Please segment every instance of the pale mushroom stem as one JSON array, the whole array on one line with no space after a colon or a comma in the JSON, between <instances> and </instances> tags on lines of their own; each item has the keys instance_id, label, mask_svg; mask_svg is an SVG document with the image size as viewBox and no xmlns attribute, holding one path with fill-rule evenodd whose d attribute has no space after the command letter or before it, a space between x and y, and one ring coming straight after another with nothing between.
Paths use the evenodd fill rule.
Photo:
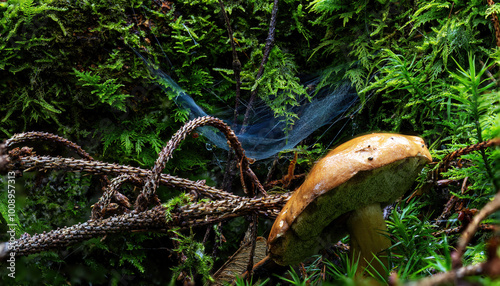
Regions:
<instances>
[{"instance_id":1,"label":"pale mushroom stem","mask_svg":"<svg viewBox=\"0 0 500 286\"><path fill-rule=\"evenodd\" d=\"M351 261L359 261L356 275L362 275L369 264L372 266L367 270L375 269L384 278L388 267L388 260L385 250L391 246L391 240L386 236L387 228L383 216L383 212L379 203L363 207L354 211L347 222L350 238L350 242L351 254L350 252Z\"/></svg>"}]
</instances>

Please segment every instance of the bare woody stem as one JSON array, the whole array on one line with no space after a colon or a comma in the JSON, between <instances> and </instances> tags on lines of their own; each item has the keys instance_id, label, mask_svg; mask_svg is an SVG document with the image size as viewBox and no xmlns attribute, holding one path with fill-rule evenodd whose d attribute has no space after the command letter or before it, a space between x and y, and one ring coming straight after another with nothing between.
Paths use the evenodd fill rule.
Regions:
<instances>
[{"instance_id":1,"label":"bare woody stem","mask_svg":"<svg viewBox=\"0 0 500 286\"><path fill-rule=\"evenodd\" d=\"M436 274L432 276L422 279L417 282L406 284L409 286L429 286L440 285L450 283L454 283L457 279L461 279L467 276L472 276L479 275L483 274L483 269L487 262L459 268L451 271Z\"/></svg>"},{"instance_id":2,"label":"bare woody stem","mask_svg":"<svg viewBox=\"0 0 500 286\"><path fill-rule=\"evenodd\" d=\"M76 152L81 157L92 162L95 159L76 143L54 134L43 132L23 132L25 133L16 134L5 142L6 147L8 148L16 144L33 141L47 141L60 144ZM122 198L123 205L121 207L125 209L130 206L127 198L118 191L119 185L112 185L106 174L102 174L101 181L103 194L99 201L92 210L92 217L95 218L101 217L101 211L111 202L111 198L114 196Z\"/></svg>"},{"instance_id":3,"label":"bare woody stem","mask_svg":"<svg viewBox=\"0 0 500 286\"><path fill-rule=\"evenodd\" d=\"M172 153L179 145L182 140L197 127L208 125L214 127L223 132L227 139L229 145L235 152L238 159L242 164L241 168L252 181L256 188L264 194L266 194L264 189L251 169L250 169L248 161L245 155L245 152L233 131L222 120L209 116L205 116L191 120L178 130L172 138L163 149L160 153L152 172L148 178L143 189L136 202L136 206L139 211L145 210L149 204L154 200L156 189L161 178L161 174L168 160L172 157Z\"/></svg>"},{"instance_id":4,"label":"bare woody stem","mask_svg":"<svg viewBox=\"0 0 500 286\"><path fill-rule=\"evenodd\" d=\"M228 35L232 50L232 56L233 58L232 65L234 73L235 83L235 101L232 127L235 128L236 126L237 120L239 113L239 103L241 96L241 79L240 75L241 69L241 63L238 57L235 44L235 40L233 36L233 32L231 27L229 18L226 11L222 0L219 0L219 5L221 9L221 13L224 17L227 29ZM233 154L229 150L228 155L228 159L226 165L226 169L223 180L222 185L222 189L229 190L232 184L232 174L233 170L236 165ZM246 187L243 185L244 189Z\"/></svg>"},{"instance_id":5,"label":"bare woody stem","mask_svg":"<svg viewBox=\"0 0 500 286\"><path fill-rule=\"evenodd\" d=\"M5 169L10 170L14 169L26 172L31 171L63 170L73 172L87 172L91 174L98 175L106 174L118 176L123 174L134 175L140 178L144 179L149 176L151 171L140 168L97 161L92 161L77 159L46 156L27 156L15 159L11 158ZM194 191L202 195L213 199L238 198L237 196L209 186L167 174L161 174L160 179L160 183L169 187L187 190Z\"/></svg>"},{"instance_id":6,"label":"bare woody stem","mask_svg":"<svg viewBox=\"0 0 500 286\"><path fill-rule=\"evenodd\" d=\"M500 144L500 138L495 138L465 147L455 151L447 155L442 159L440 168L438 170L439 173L445 172L448 168L450 162L459 157L470 153L474 151L482 150L489 147L494 146L499 146Z\"/></svg>"},{"instance_id":7,"label":"bare woody stem","mask_svg":"<svg viewBox=\"0 0 500 286\"><path fill-rule=\"evenodd\" d=\"M127 174L124 174L119 176L112 179L110 183L106 188L102 195L99 199L97 203L92 206L91 219L98 219L104 217L111 203L113 198L120 203L119 207L121 211L118 212L121 213L128 212L128 210L131 206L127 197L123 195L118 191L123 184L127 182L130 182L136 185L143 186L143 181L136 176Z\"/></svg>"},{"instance_id":8,"label":"bare woody stem","mask_svg":"<svg viewBox=\"0 0 500 286\"><path fill-rule=\"evenodd\" d=\"M92 213L92 218L96 219L102 217L101 211L110 203L113 196L122 196L117 190L117 185L124 183L124 180L143 186L144 184L139 184L138 180L143 180L150 176L151 171L135 167L113 164L97 161L92 161L77 159L46 156L1 156L6 158L5 170L34 171L64 170L70 172L85 172L96 175L107 175L118 176L104 191L102 196L94 206ZM240 198L237 196L206 185L166 174L161 174L160 179L160 184L173 188L181 189L194 192L203 196L213 199L227 199Z\"/></svg>"},{"instance_id":9,"label":"bare woody stem","mask_svg":"<svg viewBox=\"0 0 500 286\"><path fill-rule=\"evenodd\" d=\"M275 217L290 196L286 195L277 195L260 198L241 198L237 200L224 200L179 206L169 213L165 208L158 206L143 212L133 211L129 213L100 220L90 220L86 222L30 236L26 234L9 244L7 248L5 244L0 245L0 259L6 258L11 251L15 251L17 256L27 255L51 249L63 248L74 243L103 235L124 232L139 231L166 231L174 227L186 228L216 223L231 218L257 212L264 216Z\"/></svg>"},{"instance_id":10,"label":"bare woody stem","mask_svg":"<svg viewBox=\"0 0 500 286\"><path fill-rule=\"evenodd\" d=\"M222 0L219 0L219 4L221 9L221 12L225 20L229 40L231 45L232 51L232 56L233 58L232 65L234 73L235 83L235 94L236 94L235 98L234 119L234 123L235 125L238 115L238 109L240 97L241 87L241 79L240 75L241 69L241 63L238 56L236 49L235 41L233 36L233 32L231 27L229 18L227 14Z\"/></svg>"},{"instance_id":11,"label":"bare woody stem","mask_svg":"<svg viewBox=\"0 0 500 286\"><path fill-rule=\"evenodd\" d=\"M242 198L202 184L160 173L158 182L172 187L191 190L212 198L225 198L223 200L180 206L168 213L163 207L157 206L152 209L141 212L137 210L105 219L91 219L85 223L30 236L26 234L14 242L0 246L0 256L5 257L9 251L14 250L17 255L26 255L46 250L64 247L73 243L109 233L126 232L137 230L150 231L164 231L174 227L182 228L212 224L234 217L256 213L268 217L275 217L289 196L287 195L270 196L262 198ZM1 158L5 161L2 166L2 171L9 170L25 171L39 170L43 171L56 169L74 172L87 172L100 175L107 174L118 175L108 188L109 192L105 193L99 202L109 203L111 196L115 195L120 185L129 180L136 184L141 184L143 179L151 177L151 171L133 167L79 159L44 156L33 156L30 148L15 149L6 154L6 146L1 144ZM171 156L172 152L187 134L202 123L210 123L224 132L228 138L229 145L234 148L237 155L242 161L246 160L244 152L235 135L222 121L207 117L190 122L176 134L163 150L162 154L165 164ZM25 138L40 139L40 134L33 136L23 136L14 138ZM9 142L21 142L13 140Z\"/></svg>"},{"instance_id":12,"label":"bare woody stem","mask_svg":"<svg viewBox=\"0 0 500 286\"><path fill-rule=\"evenodd\" d=\"M68 227L58 229L38 234L32 236L25 234L13 242L9 242L7 248L5 243L0 246L0 259L5 259L11 251L15 252L16 256L23 256L53 249L60 249L77 242L104 235L114 233L144 229L151 230L156 230L167 227L164 210L160 206L141 213L134 212L120 216L112 217L102 220L91 220Z\"/></svg>"},{"instance_id":13,"label":"bare woody stem","mask_svg":"<svg viewBox=\"0 0 500 286\"><path fill-rule=\"evenodd\" d=\"M4 142L7 148L9 148L16 144L33 141L47 141L56 143L61 144L76 152L80 156L85 159L90 160L94 160L92 156L91 156L77 144L64 138L54 134L43 132L25 132L23 133L16 134Z\"/></svg>"},{"instance_id":14,"label":"bare woody stem","mask_svg":"<svg viewBox=\"0 0 500 286\"><path fill-rule=\"evenodd\" d=\"M495 12L491 14L491 19L494 25L496 41L497 47L500 47L500 23L496 12ZM488 5L491 6L495 5L494 1L492 0L487 0Z\"/></svg>"},{"instance_id":15,"label":"bare woody stem","mask_svg":"<svg viewBox=\"0 0 500 286\"><path fill-rule=\"evenodd\" d=\"M264 71L265 66L268 60L271 50L274 45L274 42L276 26L278 7L279 0L274 0L274 3L271 16L270 25L263 54L263 56L259 70L256 76L256 82L261 78ZM248 124L248 120L252 107L254 101L257 94L258 86L253 92L252 90L251 96L249 100L244 119L240 133L244 133L246 130L246 125Z\"/></svg>"},{"instance_id":16,"label":"bare woody stem","mask_svg":"<svg viewBox=\"0 0 500 286\"><path fill-rule=\"evenodd\" d=\"M232 63L236 85L236 93L234 113L234 125L238 116L238 108L240 97L240 90L241 82L240 77L241 67L241 63L238 58L234 41L233 32L231 28L230 22L223 3L222 0L219 0L219 4L226 23L228 34L232 49L233 61ZM262 76L264 66L269 54L271 48L272 46L276 22L277 6L277 0L273 9L273 17L271 22L269 35L273 35L268 40L264 54L263 62L258 73L258 79ZM249 260L247 267L247 271L251 273L255 248L257 222L257 215L252 213L252 221L250 229L251 235L252 236L250 249ZM240 167L241 171L246 170L249 176L259 190L265 194L265 190L261 187L260 183L254 174L247 171L252 169L250 169L247 162L241 162ZM247 110L244 121L247 120L252 103L255 97L256 90L251 96L249 107ZM242 185L246 193L251 196L255 195L253 191L248 192L242 175L241 177ZM230 168L233 162L229 161L227 165L228 167L226 172L226 176L229 176ZM242 132L247 123L243 122Z\"/></svg>"},{"instance_id":17,"label":"bare woody stem","mask_svg":"<svg viewBox=\"0 0 500 286\"><path fill-rule=\"evenodd\" d=\"M462 262L461 260L464 253L466 247L476 232L478 228L481 221L491 214L500 209L500 190L498 190L493 200L486 204L473 218L459 239L455 252L452 253L452 265L455 269L461 266Z\"/></svg>"},{"instance_id":18,"label":"bare woody stem","mask_svg":"<svg viewBox=\"0 0 500 286\"><path fill-rule=\"evenodd\" d=\"M79 156L90 161L94 161L94 158L83 149L82 147L75 143L60 136L51 133L43 132L25 132L23 133L15 134L5 142L6 148L9 148L16 144L33 141L47 141L59 144L65 146L71 150L75 151ZM102 187L109 185L109 180L105 174L101 179Z\"/></svg>"}]
</instances>

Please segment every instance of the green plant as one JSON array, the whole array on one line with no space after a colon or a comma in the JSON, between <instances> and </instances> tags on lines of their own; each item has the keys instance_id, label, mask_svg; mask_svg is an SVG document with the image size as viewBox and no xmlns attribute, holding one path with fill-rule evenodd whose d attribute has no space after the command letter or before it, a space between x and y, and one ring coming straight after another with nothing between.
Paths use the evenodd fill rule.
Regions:
<instances>
[{"instance_id":1,"label":"green plant","mask_svg":"<svg viewBox=\"0 0 500 286\"><path fill-rule=\"evenodd\" d=\"M394 208L388 221L388 230L393 244L390 250L390 258L396 269L399 277L403 279L417 279L423 270L429 267L428 257L433 255L437 256L433 249L438 249L439 239L435 238L432 234L435 230L429 222L428 218L420 219L420 210L426 205L418 200L411 200L408 204L400 203L397 208Z\"/></svg>"},{"instance_id":2,"label":"green plant","mask_svg":"<svg viewBox=\"0 0 500 286\"><path fill-rule=\"evenodd\" d=\"M324 261L327 268L327 274L330 276L328 280L337 282L343 285L356 285L356 279L355 275L357 270L358 260L354 261L349 258L348 254L344 253L340 255L340 260L342 264L341 266L336 265L330 261Z\"/></svg>"},{"instance_id":3,"label":"green plant","mask_svg":"<svg viewBox=\"0 0 500 286\"><path fill-rule=\"evenodd\" d=\"M238 286L263 286L267 284L269 282L270 278L268 278L262 281L258 281L257 283L253 283L253 277L249 280L247 280L238 276L236 278L236 283L234 283Z\"/></svg>"},{"instance_id":4,"label":"green plant","mask_svg":"<svg viewBox=\"0 0 500 286\"><path fill-rule=\"evenodd\" d=\"M475 130L475 137L478 143L483 141L483 130L488 129L493 127L494 122L490 121L495 111L492 107L499 103L499 99L494 97L495 93L490 91L495 84L492 80L484 77L485 72L489 69L486 64L478 71L476 71L475 59L470 53L469 58L469 68L467 71L457 63L459 69L459 73L450 72L451 77L460 84L452 87L457 93L452 93L446 94L452 99L456 101L456 105L457 110L467 111L466 114L470 117L465 119L469 122L472 122ZM494 176L489 162L485 150L480 150L485 168L490 179L495 183ZM499 190L499 184L494 187Z\"/></svg>"},{"instance_id":5,"label":"green plant","mask_svg":"<svg viewBox=\"0 0 500 286\"><path fill-rule=\"evenodd\" d=\"M291 277L291 279L285 277L277 276L278 277L282 280L291 284L292 285L300 286L304 286L309 285L312 281L315 273L312 273L310 276L302 278L300 274L298 274L294 268L290 266L290 270L288 270L288 272Z\"/></svg>"},{"instance_id":6,"label":"green plant","mask_svg":"<svg viewBox=\"0 0 500 286\"><path fill-rule=\"evenodd\" d=\"M450 248L447 237L443 235L442 239L442 243L441 247L437 248L431 248L428 252L432 255L425 258L429 260L428 261L428 266L430 274L435 271L444 272L448 271L452 269L452 265ZM439 253L437 252L436 249L439 249L443 252Z\"/></svg>"},{"instance_id":7,"label":"green plant","mask_svg":"<svg viewBox=\"0 0 500 286\"><path fill-rule=\"evenodd\" d=\"M388 98L384 103L389 104L394 103L396 109L392 111L394 116L382 120L392 125L394 130L399 130L404 120L409 120L412 125L416 125L427 124L432 125L433 121L427 122L427 118L435 119L435 113L440 111L432 108L428 101L431 96L434 92L432 83L427 80L427 73L421 71L428 65L425 58L417 60L416 54L410 59L406 59L405 56L396 54L390 50L382 51L384 59L387 63L381 68L380 72L382 76L379 79L376 75L375 81L368 86L366 90L360 91L364 93L375 88L378 93L385 93ZM393 92L399 93L403 96L398 97L388 96Z\"/></svg>"},{"instance_id":8,"label":"green plant","mask_svg":"<svg viewBox=\"0 0 500 286\"><path fill-rule=\"evenodd\" d=\"M304 97L310 99L312 98L307 94L306 89L300 82L296 75L297 71L297 67L293 60L293 56L282 52L276 45L272 50L267 66L267 70L261 78L252 86L252 90L259 88L259 95L270 108L273 112L275 117L284 118L280 120L285 122L287 127L287 131L292 127L295 120L299 118L297 114L289 111L290 108L299 105L299 100Z\"/></svg>"},{"instance_id":9,"label":"green plant","mask_svg":"<svg viewBox=\"0 0 500 286\"><path fill-rule=\"evenodd\" d=\"M164 144L162 137L162 133L167 129L167 125L161 121L161 114L157 112L153 112L140 118L134 117L122 121L118 123L111 123L103 124L96 130L95 134L106 134L102 137L103 143L103 152L108 152L114 156L120 154L125 161L135 161L141 165L151 166L156 159L157 155L161 150ZM114 148L119 145L122 148Z\"/></svg>"},{"instance_id":10,"label":"green plant","mask_svg":"<svg viewBox=\"0 0 500 286\"><path fill-rule=\"evenodd\" d=\"M119 93L119 88L125 86L116 82L117 79L108 79L104 81L98 74L93 74L89 71L87 72L83 71L81 72L73 68L74 73L78 78L79 84L83 86L90 86L92 89L91 94L95 94L101 103L105 103L118 109L125 112L125 99L131 96L131 95Z\"/></svg>"},{"instance_id":11,"label":"green plant","mask_svg":"<svg viewBox=\"0 0 500 286\"><path fill-rule=\"evenodd\" d=\"M173 238L173 240L177 241L178 245L176 249L174 249L180 256L183 261L177 266L173 267L174 277L179 275L181 272L185 271L189 273L190 277L194 277L194 273L202 275L204 281L209 281L214 282L213 278L209 275L213 264L213 260L211 256L205 254L205 248L203 244L199 242L194 241L194 235L192 232L190 236L186 236L175 230L171 230L177 237Z\"/></svg>"}]
</instances>

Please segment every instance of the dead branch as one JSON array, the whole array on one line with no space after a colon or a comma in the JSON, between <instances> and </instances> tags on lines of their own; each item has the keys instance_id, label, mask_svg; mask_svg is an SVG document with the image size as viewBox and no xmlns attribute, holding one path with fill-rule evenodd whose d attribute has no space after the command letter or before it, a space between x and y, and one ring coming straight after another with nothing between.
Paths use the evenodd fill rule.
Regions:
<instances>
[{"instance_id":1,"label":"dead branch","mask_svg":"<svg viewBox=\"0 0 500 286\"><path fill-rule=\"evenodd\" d=\"M465 147L455 151L447 155L442 159L441 164L441 165L438 169L438 174L445 172L448 168L451 161L452 161L456 158L470 153L474 151L482 150L489 147L494 146L499 146L500 144L500 138L495 138Z\"/></svg>"},{"instance_id":2,"label":"dead branch","mask_svg":"<svg viewBox=\"0 0 500 286\"><path fill-rule=\"evenodd\" d=\"M270 25L263 54L263 56L259 70L256 76L256 82L260 79L264 71L265 66L268 60L270 52L274 44L275 33L277 17L278 7L279 0L274 0L274 3L272 11ZM244 133L246 129L248 122L249 115L253 107L253 103L255 100L257 94L258 88L255 88L252 92L248 104L240 133Z\"/></svg>"},{"instance_id":3,"label":"dead branch","mask_svg":"<svg viewBox=\"0 0 500 286\"><path fill-rule=\"evenodd\" d=\"M229 18L227 14L222 0L219 0L219 4L221 9L221 14L223 15L226 25L229 40L231 45L232 51L232 56L233 58L232 65L234 73L235 83L235 96L234 119L234 123L236 123L238 115L238 109L240 97L241 87L241 79L240 75L241 69L241 63L239 59L237 54L235 42ZM235 127L233 124L233 128Z\"/></svg>"},{"instance_id":4,"label":"dead branch","mask_svg":"<svg viewBox=\"0 0 500 286\"><path fill-rule=\"evenodd\" d=\"M447 283L455 284L453 282L468 276L482 275L485 263L471 265L463 267L447 272L440 273L420 280L416 282L408 283L407 286L426 286L439 285Z\"/></svg>"},{"instance_id":5,"label":"dead branch","mask_svg":"<svg viewBox=\"0 0 500 286\"><path fill-rule=\"evenodd\" d=\"M455 269L461 266L462 262L461 260L464 253L466 247L476 232L478 228L479 223L488 216L494 212L500 209L500 189L495 196L493 200L486 204L472 220L459 239L456 249L451 255L452 259L452 264Z\"/></svg>"},{"instance_id":6,"label":"dead branch","mask_svg":"<svg viewBox=\"0 0 500 286\"><path fill-rule=\"evenodd\" d=\"M179 206L170 212L164 207L160 206L141 212L136 211L100 220L91 220L68 227L61 228L32 236L25 234L17 240L3 244L0 248L0 259L5 259L13 251L18 257L52 249L59 249L78 242L92 238L109 234L135 231L139 230L146 231L160 231L165 232L175 227L188 228L217 223L228 219L258 212L262 215L272 218L276 216L288 199L289 195L272 195L261 198L248 198L240 197L239 199L214 201L206 203L197 203Z\"/></svg>"},{"instance_id":7,"label":"dead branch","mask_svg":"<svg viewBox=\"0 0 500 286\"><path fill-rule=\"evenodd\" d=\"M16 134L4 142L7 149L16 144L33 141L47 141L55 143L61 144L76 152L80 156L85 159L90 160L95 160L88 153L75 143L57 135L49 133L43 132L26 132L22 133Z\"/></svg>"},{"instance_id":8,"label":"dead branch","mask_svg":"<svg viewBox=\"0 0 500 286\"><path fill-rule=\"evenodd\" d=\"M173 152L185 138L191 132L198 127L208 125L216 128L223 132L227 139L229 145L235 152L237 157L241 163L241 168L252 181L254 185L262 194L266 195L266 192L249 166L249 163L241 144L235 134L228 125L221 120L210 116L205 116L194 119L188 122L175 133L175 134L160 153L153 169L145 184L141 194L138 197L136 201L136 206L140 211L146 209L150 202L154 200L156 196L156 189L160 181L162 172L166 164L171 157Z\"/></svg>"}]
</instances>

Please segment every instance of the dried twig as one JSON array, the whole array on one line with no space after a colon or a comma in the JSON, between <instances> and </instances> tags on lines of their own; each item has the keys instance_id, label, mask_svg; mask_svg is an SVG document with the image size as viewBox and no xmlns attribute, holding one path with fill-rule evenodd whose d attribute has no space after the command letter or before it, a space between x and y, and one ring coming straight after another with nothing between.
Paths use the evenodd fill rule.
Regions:
<instances>
[{"instance_id":1,"label":"dried twig","mask_svg":"<svg viewBox=\"0 0 500 286\"><path fill-rule=\"evenodd\" d=\"M234 150L237 157L240 160L242 169L251 180L255 187L262 193L266 195L266 193L263 187L249 166L249 163L241 144L232 130L222 120L208 116L207 116L194 119L188 122L175 133L175 134L160 153L151 174L147 180L141 194L138 197L136 201L136 208L140 211L145 210L150 203L157 200L155 192L161 178L161 174L168 160L172 157L172 153L179 145L182 140L191 132L198 127L209 125L218 129L226 136L229 146Z\"/></svg>"},{"instance_id":2,"label":"dried twig","mask_svg":"<svg viewBox=\"0 0 500 286\"><path fill-rule=\"evenodd\" d=\"M453 208L457 209L455 210L460 210L461 206L456 207L456 206L458 202L462 202L462 206L464 201L460 199L454 195L452 195L446 204L444 209L440 216L436 219L436 224L439 225L444 224L445 221L446 223L446 217L451 216ZM468 184L468 177L467 177L463 180L461 189L461 193L463 196L466 192ZM455 181L448 180L450 183Z\"/></svg>"},{"instance_id":3,"label":"dried twig","mask_svg":"<svg viewBox=\"0 0 500 286\"><path fill-rule=\"evenodd\" d=\"M26 172L35 171L64 170L70 172L87 172L96 175L105 174L118 176L124 174L133 175L144 179L149 176L151 171L140 168L97 161L92 161L77 159L46 156L30 156L13 158L12 156L9 156L9 163L4 167L5 171L10 170L18 170ZM223 199L240 198L237 196L209 186L186 179L166 174L161 174L160 179L161 184L174 188L192 191L213 199Z\"/></svg>"},{"instance_id":4,"label":"dried twig","mask_svg":"<svg viewBox=\"0 0 500 286\"><path fill-rule=\"evenodd\" d=\"M63 248L74 243L95 237L113 233L146 229L150 231L167 227L165 213L162 207L157 207L140 213L134 212L124 215L111 217L103 220L91 220L71 226L42 233L31 236L27 234L22 235L19 239L1 245L2 252L0 254L0 259L4 259L8 257L10 252L15 252L16 256L22 256L36 253L52 249Z\"/></svg>"},{"instance_id":5,"label":"dried twig","mask_svg":"<svg viewBox=\"0 0 500 286\"><path fill-rule=\"evenodd\" d=\"M450 235L459 234L463 229L462 225L461 226L455 227L446 229L442 229L438 231L432 233L432 235L436 237L440 236L444 234L449 236ZM492 224L481 223L478 227L478 231L480 231L489 232L494 231L496 226Z\"/></svg>"},{"instance_id":6,"label":"dried twig","mask_svg":"<svg viewBox=\"0 0 500 286\"><path fill-rule=\"evenodd\" d=\"M122 185L126 182L131 182L136 185L142 186L144 181L135 176L127 174L123 174L111 180L110 184L105 190L100 198L97 203L92 206L92 219L97 219L102 218L108 214L122 214L128 212L131 205L127 197L123 195L118 191ZM112 202L113 198L118 204Z\"/></svg>"},{"instance_id":7,"label":"dried twig","mask_svg":"<svg viewBox=\"0 0 500 286\"><path fill-rule=\"evenodd\" d=\"M202 117L189 122L175 134L162 151L153 171L145 170L138 168L81 159L65 158L46 156L35 156L31 148L24 147L11 150L6 154L6 145L2 144L0 148L2 162L1 172L13 170L26 172L36 170L44 171L57 169L73 172L88 172L93 174L102 175L108 174L117 176L108 187L93 210L93 218L85 223L38 234L32 236L25 234L17 240L2 244L0 248L0 257L5 258L12 250L18 255L26 255L50 249L65 247L71 244L97 236L120 232L127 232L136 230L155 231L165 231L173 227L183 228L217 223L234 217L259 214L267 217L274 218L288 199L290 195L278 195L259 198L245 198L236 196L199 183L161 173L162 168L171 157L173 151L189 132L202 125L211 125L222 131L228 139L228 144L234 149L237 156L241 161L242 169L257 187L260 184L248 165L245 153L235 135L227 125L218 119L210 117ZM129 181L137 185L143 185L145 178L154 186L150 194L154 195L155 185L162 183L177 188L192 190L209 197L220 199L212 202L188 204L180 206L164 206L157 205L150 210L137 208L132 211L127 210L130 206L128 199L117 191L124 182ZM58 142L73 143L57 136L43 133L32 133L14 137L8 142L8 146L26 140L37 140L41 138ZM99 219L111 211L117 211L119 215L103 219ZM83 149L78 152L85 156ZM120 205L114 204L112 200L116 201Z\"/></svg>"},{"instance_id":8,"label":"dried twig","mask_svg":"<svg viewBox=\"0 0 500 286\"><path fill-rule=\"evenodd\" d=\"M439 285L447 283L452 283L467 276L471 276L480 275L483 273L483 269L486 262L485 263L481 263L473 265L466 266L461 268L450 271L437 274L420 280L416 282L408 283L407 286L426 286Z\"/></svg>"},{"instance_id":9,"label":"dried twig","mask_svg":"<svg viewBox=\"0 0 500 286\"><path fill-rule=\"evenodd\" d=\"M250 250L248 256L248 260L246 270L246 271L251 274L247 277L247 281L250 281L252 273L252 270L255 263L254 262L255 251L257 240L257 235L258 217L256 213L253 213L251 217L252 222L250 226L249 225L250 237Z\"/></svg>"},{"instance_id":10,"label":"dried twig","mask_svg":"<svg viewBox=\"0 0 500 286\"><path fill-rule=\"evenodd\" d=\"M235 83L235 97L234 118L234 123L235 125L237 120L238 114L238 109L240 97L241 87L241 80L240 76L241 68L241 63L238 56L231 26L229 18L227 14L222 0L219 0L219 4L221 9L221 12L225 20L226 26L228 33L228 37L231 45L232 51L232 56L233 58L232 65L234 73ZM233 124L233 129L235 126Z\"/></svg>"},{"instance_id":11,"label":"dried twig","mask_svg":"<svg viewBox=\"0 0 500 286\"><path fill-rule=\"evenodd\" d=\"M22 133L16 134L7 140L5 142L6 147L9 148L16 144L33 141L48 141L56 143L61 144L73 150L80 156L85 159L90 160L94 160L92 156L91 156L77 144L64 138L54 134L43 132L26 132Z\"/></svg>"},{"instance_id":12,"label":"dried twig","mask_svg":"<svg viewBox=\"0 0 500 286\"><path fill-rule=\"evenodd\" d=\"M479 151L481 155L484 162L486 171L488 175L491 179L495 188L497 189L500 188L497 184L496 180L494 179L494 175L490 165L487 160L486 154L484 149L491 146L500 146L500 138L496 138L485 141L479 143L471 145L453 152L444 157L441 163L441 165L434 174L434 178L438 178L440 173L444 172L448 169L450 162L456 158L474 151Z\"/></svg>"},{"instance_id":13,"label":"dried twig","mask_svg":"<svg viewBox=\"0 0 500 286\"><path fill-rule=\"evenodd\" d=\"M264 50L263 56L259 70L256 76L256 82L261 78L271 50L274 44L274 39L276 26L278 7L279 0L274 0L274 3L272 11L270 25L267 38L266 43ZM256 88L252 91L247 108L244 117L242 127L239 134L245 133L249 118L250 113L257 94L258 88ZM253 254L255 247L255 241L256 240L252 240L249 262L247 268L251 272L253 265ZM257 216L253 214L252 219L254 229L251 230L253 235L254 239L256 238ZM248 162L241 162L239 167L243 170L248 169ZM262 192L265 196L266 194L262 186L260 185L256 185L258 190ZM252 173L249 177L255 182L257 177ZM250 197L254 194L249 193Z\"/></svg>"},{"instance_id":14,"label":"dried twig","mask_svg":"<svg viewBox=\"0 0 500 286\"><path fill-rule=\"evenodd\" d=\"M500 237L496 236L491 239L487 244L486 251L487 259L485 262L458 268L447 272L439 273L415 282L408 283L407 285L412 286L452 285L462 285L464 277L471 276L484 275L494 279L500 277L500 258L497 253L497 250L500 244Z\"/></svg>"},{"instance_id":15,"label":"dried twig","mask_svg":"<svg viewBox=\"0 0 500 286\"><path fill-rule=\"evenodd\" d=\"M441 166L438 169L438 173L442 173L446 171L448 168L451 161L458 157L471 153L471 152L480 150L493 146L499 146L500 144L500 138L495 138L465 147L455 151L447 155L443 158L441 162Z\"/></svg>"},{"instance_id":16,"label":"dried twig","mask_svg":"<svg viewBox=\"0 0 500 286\"><path fill-rule=\"evenodd\" d=\"M278 6L278 0L275 0L272 11L270 25L263 53L263 57L256 78L256 82L261 78L271 50L274 44ZM228 190L232 184L232 177L234 167L236 164L231 155L228 155L228 162L226 165L226 170L223 181L223 189ZM258 87L252 91L245 113L241 129L239 130L239 134L245 133L250 115L258 91ZM235 62L235 53L236 55L232 33L228 30L228 31L233 49L233 70L238 63L241 71L241 64L239 61ZM235 109L235 123L236 121L238 102L238 97L237 99ZM230 30L229 20L226 14L226 25ZM224 12L222 1L219 1L219 2ZM265 190L257 186L259 191ZM236 69L235 71L235 78L236 76ZM263 192L264 196L265 192Z\"/></svg>"},{"instance_id":17,"label":"dried twig","mask_svg":"<svg viewBox=\"0 0 500 286\"><path fill-rule=\"evenodd\" d=\"M488 216L494 212L500 209L500 189L495 196L493 200L486 204L472 220L459 239L456 249L452 254L452 264L455 270L463 264L461 260L464 253L466 247L476 232L478 228L479 223Z\"/></svg>"},{"instance_id":18,"label":"dried twig","mask_svg":"<svg viewBox=\"0 0 500 286\"><path fill-rule=\"evenodd\" d=\"M129 213L100 220L90 220L84 223L58 229L31 236L25 234L20 238L7 244L0 245L0 259L5 259L12 250L19 256L27 255L43 251L62 248L80 241L108 234L140 230L149 231L165 231L174 227L186 228L217 223L232 218L252 214L256 212L271 218L275 217L289 198L289 195L271 195L263 198L240 198L236 200L223 200L179 206L170 212L160 205L142 212L135 210Z\"/></svg>"},{"instance_id":19,"label":"dried twig","mask_svg":"<svg viewBox=\"0 0 500 286\"><path fill-rule=\"evenodd\" d=\"M15 135L6 141L6 146L11 147L16 144L33 141L47 141L60 144L76 152L82 158L90 161L94 161L94 158L84 150L77 144L67 139L54 134L43 132L23 132ZM95 206L92 212L92 217L97 218L104 214L103 212L111 204L111 198L115 197L120 204L116 209L125 212L130 206L127 197L121 194L118 190L119 185L113 188L107 176L104 173L101 177L101 181L103 192L103 196ZM2 168L0 165L0 171Z\"/></svg>"},{"instance_id":20,"label":"dried twig","mask_svg":"<svg viewBox=\"0 0 500 286\"><path fill-rule=\"evenodd\" d=\"M274 44L275 33L277 17L278 7L278 0L274 0L274 3L272 11L270 25L263 54L263 56L259 70L256 76L256 82L260 79L264 71L265 66L268 60L270 52ZM249 116L252 109L253 103L255 100L257 94L258 88L255 88L252 92L247 107L243 122L242 128L239 133L244 133L246 130L246 126L248 123Z\"/></svg>"},{"instance_id":21,"label":"dried twig","mask_svg":"<svg viewBox=\"0 0 500 286\"><path fill-rule=\"evenodd\" d=\"M497 47L500 47L500 24L497 15L497 13L492 13L491 15L491 19L493 23L495 31L495 34ZM491 6L495 5L495 2L492 0L487 0L488 5Z\"/></svg>"}]
</instances>

